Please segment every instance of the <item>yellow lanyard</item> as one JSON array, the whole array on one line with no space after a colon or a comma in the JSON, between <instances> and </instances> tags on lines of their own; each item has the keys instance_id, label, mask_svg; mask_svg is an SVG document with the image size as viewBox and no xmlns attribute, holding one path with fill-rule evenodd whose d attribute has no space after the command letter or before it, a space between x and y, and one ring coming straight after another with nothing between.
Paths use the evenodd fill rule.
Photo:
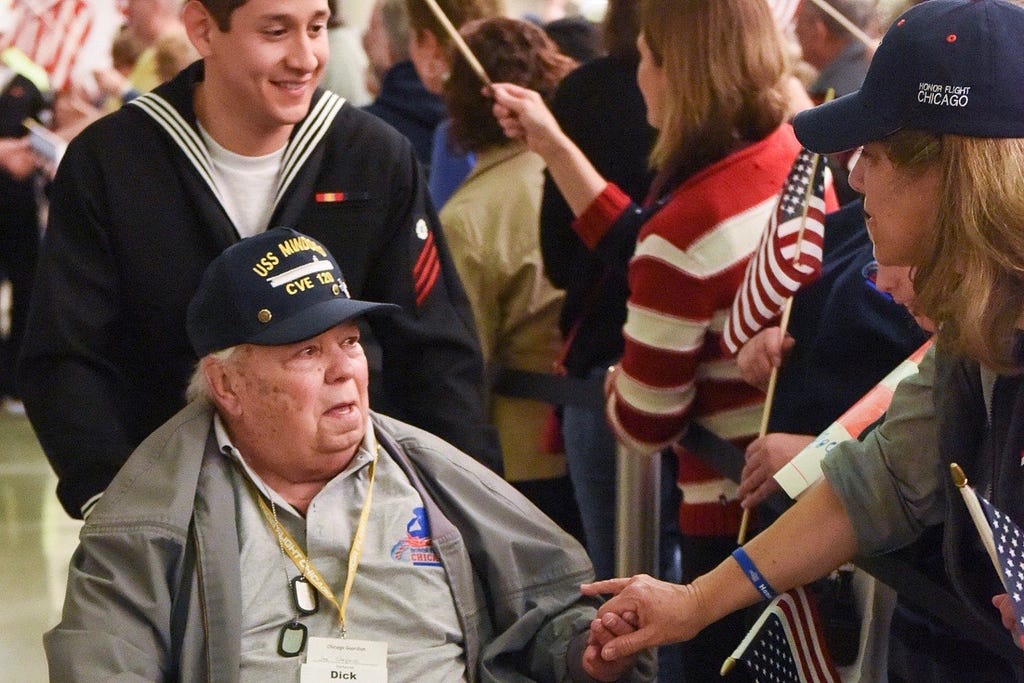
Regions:
<instances>
[{"instance_id":1,"label":"yellow lanyard","mask_svg":"<svg viewBox=\"0 0 1024 683\"><path fill-rule=\"evenodd\" d=\"M337 608L342 637L346 637L346 624L345 613L364 544L366 529L371 505L376 466L380 450L379 444L374 443L374 455L369 467L369 482L365 500L353 539L348 561L348 570L342 598L340 604L329 586L319 573L291 535L279 522L274 512L249 478L244 478L264 517L277 539L281 548L292 560L304 578Z\"/></svg>"}]
</instances>

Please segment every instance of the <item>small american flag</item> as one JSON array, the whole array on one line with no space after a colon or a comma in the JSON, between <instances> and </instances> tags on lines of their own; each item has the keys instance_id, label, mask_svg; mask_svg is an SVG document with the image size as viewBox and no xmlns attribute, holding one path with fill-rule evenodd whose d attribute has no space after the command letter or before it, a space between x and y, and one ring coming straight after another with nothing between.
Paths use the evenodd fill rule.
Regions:
<instances>
[{"instance_id":1,"label":"small american flag","mask_svg":"<svg viewBox=\"0 0 1024 683\"><path fill-rule=\"evenodd\" d=\"M824 217L826 210L825 189L831 178L823 158L804 149L797 157L784 184L777 206L746 269L743 282L737 293L723 331L723 341L730 354L735 354L754 335L780 314L786 298L792 296L801 286L814 280L820 272L824 239Z\"/></svg>"},{"instance_id":2,"label":"small american flag","mask_svg":"<svg viewBox=\"0 0 1024 683\"><path fill-rule=\"evenodd\" d=\"M804 587L799 587L778 596L771 601L745 638L732 654L731 659L744 662L752 679L757 683L840 683L840 678L822 638L817 610L813 600Z\"/></svg>"},{"instance_id":3,"label":"small american flag","mask_svg":"<svg viewBox=\"0 0 1024 683\"><path fill-rule=\"evenodd\" d=\"M1002 582L1010 598L1016 622L1018 633L1024 633L1024 535L1019 527L1008 516L997 509L982 496L976 494L991 529ZM1022 647L1024 645L1024 634L1020 638Z\"/></svg>"}]
</instances>

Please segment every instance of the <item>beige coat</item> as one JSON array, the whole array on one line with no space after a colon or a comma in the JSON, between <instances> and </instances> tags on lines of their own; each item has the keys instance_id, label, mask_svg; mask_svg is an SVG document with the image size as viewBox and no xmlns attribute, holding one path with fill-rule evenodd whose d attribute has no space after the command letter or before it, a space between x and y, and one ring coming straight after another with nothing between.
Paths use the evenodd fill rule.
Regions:
<instances>
[{"instance_id":1,"label":"beige coat","mask_svg":"<svg viewBox=\"0 0 1024 683\"><path fill-rule=\"evenodd\" d=\"M539 243L539 215L543 184L544 163L539 156L529 151L520 143L512 143L478 153L475 168L442 209L439 215L457 269L472 306L485 363L492 369L500 367L536 372L550 372L561 345L558 321L564 293L554 288L544 275ZM542 452L542 430L552 406L541 402L493 395L490 399L490 421L497 427L504 456L505 478L511 482L558 477L566 473L564 456Z\"/></svg>"}]
</instances>

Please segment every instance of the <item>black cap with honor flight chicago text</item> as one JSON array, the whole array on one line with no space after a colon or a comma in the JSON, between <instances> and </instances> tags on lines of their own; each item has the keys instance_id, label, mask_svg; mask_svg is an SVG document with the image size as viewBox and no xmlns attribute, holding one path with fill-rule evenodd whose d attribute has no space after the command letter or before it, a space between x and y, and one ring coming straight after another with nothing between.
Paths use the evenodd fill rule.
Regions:
<instances>
[{"instance_id":1,"label":"black cap with honor flight chicago text","mask_svg":"<svg viewBox=\"0 0 1024 683\"><path fill-rule=\"evenodd\" d=\"M873 57L860 90L796 115L793 123L796 136L804 146L814 152L830 153L858 147L904 129L972 137L1007 138L1024 137L1024 9L1019 2L1007 0L929 0L911 7L889 28Z\"/></svg>"},{"instance_id":2,"label":"black cap with honor flight chicago text","mask_svg":"<svg viewBox=\"0 0 1024 683\"><path fill-rule=\"evenodd\" d=\"M355 300L351 298L340 269L333 257L319 242L290 228L275 228L245 239L228 248L209 264L188 308L187 334L198 357L239 344L280 345L309 339L341 323L376 310L398 309L398 305Z\"/></svg>"}]
</instances>

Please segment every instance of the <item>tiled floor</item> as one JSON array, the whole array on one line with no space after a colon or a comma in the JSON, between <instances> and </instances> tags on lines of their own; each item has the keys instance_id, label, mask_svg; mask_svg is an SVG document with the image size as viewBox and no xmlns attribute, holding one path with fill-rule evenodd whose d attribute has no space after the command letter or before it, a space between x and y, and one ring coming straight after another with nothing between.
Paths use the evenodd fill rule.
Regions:
<instances>
[{"instance_id":1,"label":"tiled floor","mask_svg":"<svg viewBox=\"0 0 1024 683\"><path fill-rule=\"evenodd\" d=\"M54 492L56 480L34 437L26 419L0 411L0 663L0 682L34 683L47 680L47 669L42 646L42 634L58 621L62 602L69 558L76 545L80 523L69 518L59 505Z\"/></svg>"}]
</instances>

